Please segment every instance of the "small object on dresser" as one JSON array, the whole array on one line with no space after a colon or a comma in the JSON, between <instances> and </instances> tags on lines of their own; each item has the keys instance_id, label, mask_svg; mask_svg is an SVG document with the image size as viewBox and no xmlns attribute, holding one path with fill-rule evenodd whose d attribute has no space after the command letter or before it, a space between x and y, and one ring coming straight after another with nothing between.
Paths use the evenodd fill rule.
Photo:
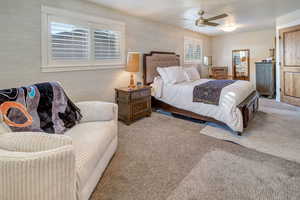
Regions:
<instances>
[{"instance_id":1,"label":"small object on dresser","mask_svg":"<svg viewBox=\"0 0 300 200\"><path fill-rule=\"evenodd\" d=\"M119 111L118 114L119 120L123 121L125 124L129 125L135 121L143 117L150 116L152 111L151 108L151 87L149 86L140 86L142 87L131 88L129 89L128 87L118 88L115 89L116 97L115 95L115 100L119 107Z\"/></svg>"},{"instance_id":2,"label":"small object on dresser","mask_svg":"<svg viewBox=\"0 0 300 200\"><path fill-rule=\"evenodd\" d=\"M138 88L142 87L142 82L137 82L137 87L140 87Z\"/></svg>"}]
</instances>

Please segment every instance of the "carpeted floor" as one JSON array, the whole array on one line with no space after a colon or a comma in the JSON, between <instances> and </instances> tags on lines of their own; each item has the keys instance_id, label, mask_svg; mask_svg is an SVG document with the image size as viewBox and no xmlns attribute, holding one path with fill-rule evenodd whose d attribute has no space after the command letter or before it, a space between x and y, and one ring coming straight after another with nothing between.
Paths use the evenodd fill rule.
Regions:
<instances>
[{"instance_id":1,"label":"carpeted floor","mask_svg":"<svg viewBox=\"0 0 300 200\"><path fill-rule=\"evenodd\" d=\"M279 165L275 162L260 162L219 150L216 150L205 155L202 159L184 179L172 193L167 200L189 200L194 199L209 200L213 199L214 200L255 200L259 199L266 200L296 200L300 199L300 169L295 170L283 165Z\"/></svg>"},{"instance_id":2,"label":"carpeted floor","mask_svg":"<svg viewBox=\"0 0 300 200\"><path fill-rule=\"evenodd\" d=\"M179 187L183 187L184 181L189 175L212 152L219 151L224 152L236 157L245 159L249 162L260 164L261 163L268 167L276 166L284 171L289 172L292 177L300 177L300 165L283 159L242 147L242 146L216 139L199 133L203 129L205 125L171 117L157 113L153 113L151 117L140 120L129 126L119 123L119 144L118 149L110 164L97 186L90 200L160 200L175 199L180 196L176 192ZM185 200L194 200L201 199L196 190L196 195ZM236 172L232 172L234 176L239 176L245 172L242 169ZM213 196L205 199L216 199L217 196ZM247 166L247 162L242 165Z\"/></svg>"},{"instance_id":3,"label":"carpeted floor","mask_svg":"<svg viewBox=\"0 0 300 200\"><path fill-rule=\"evenodd\" d=\"M268 99L260 99L260 106L259 111L249 126L244 132L242 136L238 136L227 128L222 126L217 126L213 124L210 124L200 131L203 134L220 139L234 142L249 148L262 152L300 163L300 108Z\"/></svg>"}]
</instances>

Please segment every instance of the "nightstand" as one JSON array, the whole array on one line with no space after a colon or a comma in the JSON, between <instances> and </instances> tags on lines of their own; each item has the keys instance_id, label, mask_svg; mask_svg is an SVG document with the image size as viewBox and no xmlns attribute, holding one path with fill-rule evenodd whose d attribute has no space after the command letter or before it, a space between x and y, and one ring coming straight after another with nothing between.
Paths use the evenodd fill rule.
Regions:
<instances>
[{"instance_id":1,"label":"nightstand","mask_svg":"<svg viewBox=\"0 0 300 200\"><path fill-rule=\"evenodd\" d=\"M116 103L118 104L119 110L118 114L119 120L123 121L125 124L129 125L135 121L143 117L150 116L152 111L151 108L151 87L149 86L140 86L142 87L137 87L133 89L127 88L129 87L120 88L116 88L115 91L116 92L115 99Z\"/></svg>"}]
</instances>

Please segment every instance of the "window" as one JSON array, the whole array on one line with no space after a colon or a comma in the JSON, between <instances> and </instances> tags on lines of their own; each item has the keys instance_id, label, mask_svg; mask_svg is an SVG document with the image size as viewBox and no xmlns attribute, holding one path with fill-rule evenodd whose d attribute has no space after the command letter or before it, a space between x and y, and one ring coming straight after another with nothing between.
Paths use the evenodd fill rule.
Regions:
<instances>
[{"instance_id":1,"label":"window","mask_svg":"<svg viewBox=\"0 0 300 200\"><path fill-rule=\"evenodd\" d=\"M88 61L89 57L89 29L87 28L69 24L54 22L50 22L50 31L51 29L50 38L51 36L50 43L51 57L52 61Z\"/></svg>"},{"instance_id":2,"label":"window","mask_svg":"<svg viewBox=\"0 0 300 200\"><path fill-rule=\"evenodd\" d=\"M95 56L95 60L118 60L121 58L120 39L120 33L115 31L106 30L102 29L104 30L95 30L94 33L94 44L95 44L94 48Z\"/></svg>"},{"instance_id":3,"label":"window","mask_svg":"<svg viewBox=\"0 0 300 200\"><path fill-rule=\"evenodd\" d=\"M115 68L123 67L125 62L124 55L124 49L125 27L123 23L110 20L83 15L63 10L46 7L42 7L42 59L42 71L48 72L57 71L85 70L88 69Z\"/></svg>"},{"instance_id":4,"label":"window","mask_svg":"<svg viewBox=\"0 0 300 200\"><path fill-rule=\"evenodd\" d=\"M197 39L188 37L184 37L184 62L187 63L202 63L202 40Z\"/></svg>"}]
</instances>

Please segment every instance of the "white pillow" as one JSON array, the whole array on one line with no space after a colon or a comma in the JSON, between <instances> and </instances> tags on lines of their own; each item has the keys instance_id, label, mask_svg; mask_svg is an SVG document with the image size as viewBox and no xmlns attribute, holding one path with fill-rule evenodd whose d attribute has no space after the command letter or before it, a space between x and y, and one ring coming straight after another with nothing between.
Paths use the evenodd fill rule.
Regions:
<instances>
[{"instance_id":1,"label":"white pillow","mask_svg":"<svg viewBox=\"0 0 300 200\"><path fill-rule=\"evenodd\" d=\"M157 67L157 71L164 82L164 83L168 83L169 81L168 76L165 70L165 68L161 67Z\"/></svg>"},{"instance_id":2,"label":"white pillow","mask_svg":"<svg viewBox=\"0 0 300 200\"><path fill-rule=\"evenodd\" d=\"M170 67L158 67L157 70L159 74L164 82L164 83L169 84L174 84L186 81L187 80L183 70L182 67L178 66L172 66Z\"/></svg>"},{"instance_id":3,"label":"white pillow","mask_svg":"<svg viewBox=\"0 0 300 200\"><path fill-rule=\"evenodd\" d=\"M167 73L168 79L168 83L170 84L174 84L183 82L187 80L183 70L182 67L178 66L172 66L174 67L169 67L165 68L165 72Z\"/></svg>"},{"instance_id":4,"label":"white pillow","mask_svg":"<svg viewBox=\"0 0 300 200\"><path fill-rule=\"evenodd\" d=\"M183 68L183 70L184 70L187 81L193 81L198 80L200 79L200 75L197 69L195 68L197 67L186 67L188 68Z\"/></svg>"}]
</instances>

